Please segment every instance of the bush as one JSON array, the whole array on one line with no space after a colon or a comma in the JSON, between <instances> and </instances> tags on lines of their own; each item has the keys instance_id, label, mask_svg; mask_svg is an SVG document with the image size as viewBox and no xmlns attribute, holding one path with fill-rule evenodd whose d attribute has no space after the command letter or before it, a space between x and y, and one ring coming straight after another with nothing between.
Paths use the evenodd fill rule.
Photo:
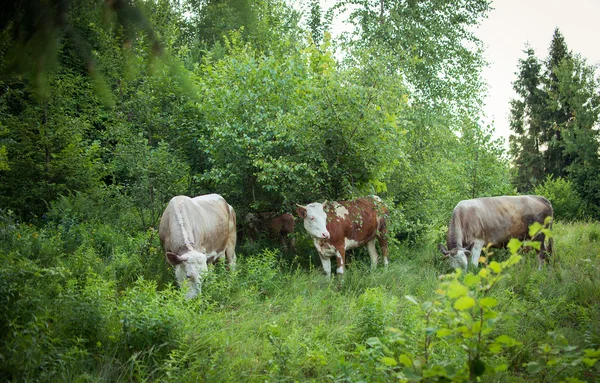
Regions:
<instances>
[{"instance_id":1,"label":"bush","mask_svg":"<svg viewBox=\"0 0 600 383\"><path fill-rule=\"evenodd\" d=\"M158 292L154 281L147 281L140 277L133 287L125 291L120 304L119 315L121 319L121 328L120 347L121 355L127 358L139 353L160 358L165 358L171 350L175 349L183 338L183 329L187 322L185 312L186 305L181 293L173 289L169 289Z\"/></svg>"},{"instance_id":2,"label":"bush","mask_svg":"<svg viewBox=\"0 0 600 383\"><path fill-rule=\"evenodd\" d=\"M549 200L552 204L554 212L554 218L560 220L565 220L570 221L582 218L584 211L584 203L571 181L559 177L555 178L548 176L542 185L538 185L533 192L538 195L543 196Z\"/></svg>"},{"instance_id":3,"label":"bush","mask_svg":"<svg viewBox=\"0 0 600 383\"><path fill-rule=\"evenodd\" d=\"M365 292L358 298L358 314L356 320L356 326L360 340L363 341L371 337L377 337L383 335L386 327L390 322L392 316L397 305L397 299L389 294L381 287L367 288Z\"/></svg>"},{"instance_id":4,"label":"bush","mask_svg":"<svg viewBox=\"0 0 600 383\"><path fill-rule=\"evenodd\" d=\"M62 339L79 339L80 344L89 347L99 347L110 344L109 340L117 336L116 297L115 290L112 282L101 279L98 275L90 273L83 284L73 279L68 282L65 291L60 294L54 306L57 332Z\"/></svg>"}]
</instances>

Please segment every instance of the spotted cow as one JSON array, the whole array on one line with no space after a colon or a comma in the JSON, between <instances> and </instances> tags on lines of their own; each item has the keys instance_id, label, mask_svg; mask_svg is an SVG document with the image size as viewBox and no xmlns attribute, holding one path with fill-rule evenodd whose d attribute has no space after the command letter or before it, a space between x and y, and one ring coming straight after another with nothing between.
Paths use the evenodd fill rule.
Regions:
<instances>
[{"instance_id":1,"label":"spotted cow","mask_svg":"<svg viewBox=\"0 0 600 383\"><path fill-rule=\"evenodd\" d=\"M202 276L208 269L207 264L213 263L224 256L227 258L229 268L234 269L236 258L235 252L236 238L236 217L234 209L220 195L210 194L192 198L185 196L177 196L172 198L162 216L159 229L159 236L169 263L174 266L176 279L181 287L187 279L187 298L192 298L200 293Z\"/></svg>"},{"instance_id":2,"label":"spotted cow","mask_svg":"<svg viewBox=\"0 0 600 383\"><path fill-rule=\"evenodd\" d=\"M378 259L375 243L375 237L379 241L385 265L388 265L388 258L386 218L390 212L378 196L370 196L348 201L341 201L318 203L311 203L305 206L298 205L297 213L304 221L304 227L313 239L314 245L320 257L325 272L329 277L331 273L331 258L335 257L337 264L336 272L340 275L344 273L346 250L366 246L370 255L372 268L376 267Z\"/></svg>"},{"instance_id":3,"label":"spotted cow","mask_svg":"<svg viewBox=\"0 0 600 383\"><path fill-rule=\"evenodd\" d=\"M440 243L439 250L449 259L452 267L466 270L468 266L467 255L471 253L471 262L473 266L478 266L482 248L488 244L492 247L504 247L512 237L522 240L529 238L529 227L535 222L545 225L547 217L553 218L553 210L550 202L542 196L527 195L523 196L507 196L489 197L464 200L458 203L452 214L447 235L447 249ZM547 255L552 252L552 237L548 241L548 245L545 244L545 235L541 233L533 239L541 242L541 248L538 254L540 269L544 260L548 261Z\"/></svg>"}]
</instances>

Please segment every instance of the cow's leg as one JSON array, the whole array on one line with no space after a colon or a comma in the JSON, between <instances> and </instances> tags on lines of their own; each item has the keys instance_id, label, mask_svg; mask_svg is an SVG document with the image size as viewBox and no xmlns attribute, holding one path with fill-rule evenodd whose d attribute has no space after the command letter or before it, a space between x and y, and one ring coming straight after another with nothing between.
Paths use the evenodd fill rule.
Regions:
<instances>
[{"instance_id":1,"label":"cow's leg","mask_svg":"<svg viewBox=\"0 0 600 383\"><path fill-rule=\"evenodd\" d=\"M281 234L279 235L280 239L280 244L285 252L288 252L289 250L287 243L287 236L283 234Z\"/></svg>"},{"instance_id":2,"label":"cow's leg","mask_svg":"<svg viewBox=\"0 0 600 383\"><path fill-rule=\"evenodd\" d=\"M388 249L388 244L387 239L384 235L380 235L379 234L378 239L382 253L383 261L385 266L387 267L389 262Z\"/></svg>"},{"instance_id":3,"label":"cow's leg","mask_svg":"<svg viewBox=\"0 0 600 383\"><path fill-rule=\"evenodd\" d=\"M236 262L235 246L236 242L235 235L234 237L229 239L225 252L226 258L227 258L228 268L231 271L235 270Z\"/></svg>"},{"instance_id":4,"label":"cow's leg","mask_svg":"<svg viewBox=\"0 0 600 383\"><path fill-rule=\"evenodd\" d=\"M481 240L475 240L471 251L471 263L476 267L480 266L479 265L479 261L482 249L485 243Z\"/></svg>"},{"instance_id":5,"label":"cow's leg","mask_svg":"<svg viewBox=\"0 0 600 383\"><path fill-rule=\"evenodd\" d=\"M325 256L320 252L319 253L319 254L322 264L324 270L327 276L327 277L331 277L331 262L330 258Z\"/></svg>"},{"instance_id":6,"label":"cow's leg","mask_svg":"<svg viewBox=\"0 0 600 383\"><path fill-rule=\"evenodd\" d=\"M336 273L338 274L342 274L344 273L345 259L345 249L343 245L341 246L336 248L336 254L337 266Z\"/></svg>"},{"instance_id":7,"label":"cow's leg","mask_svg":"<svg viewBox=\"0 0 600 383\"><path fill-rule=\"evenodd\" d=\"M377 265L378 259L378 255L377 253L374 239L367 243L367 247L371 260L371 269L375 269Z\"/></svg>"},{"instance_id":8,"label":"cow's leg","mask_svg":"<svg viewBox=\"0 0 600 383\"><path fill-rule=\"evenodd\" d=\"M538 258L538 270L542 269L545 262L549 264L549 256L545 243L545 234L541 233L534 239L540 241L540 249L537 254Z\"/></svg>"}]
</instances>

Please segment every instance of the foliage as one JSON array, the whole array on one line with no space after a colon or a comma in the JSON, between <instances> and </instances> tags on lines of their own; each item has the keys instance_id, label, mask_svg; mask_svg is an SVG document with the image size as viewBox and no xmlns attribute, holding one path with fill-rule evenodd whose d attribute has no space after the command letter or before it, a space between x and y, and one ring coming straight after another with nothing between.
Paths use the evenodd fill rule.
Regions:
<instances>
[{"instance_id":1,"label":"foliage","mask_svg":"<svg viewBox=\"0 0 600 383\"><path fill-rule=\"evenodd\" d=\"M600 304L597 253L600 228L597 223L555 224L557 263L539 273L527 255L508 273L493 271L504 263L490 261L484 275L445 276L437 294L441 265L433 246L444 233L449 212L462 198L513 193L503 150L489 128L479 125L481 51L469 29L488 12L488 1L375 2L344 2L334 9L356 5L351 20L362 38L351 43L333 39L327 31L332 17L310 0L310 20L302 25L297 12L280 0L88 2L75 1L14 3L0 17L0 307L0 380L13 381L351 381L389 381L405 373L470 377L483 366L506 366L506 371L485 371L491 380L599 379L593 363L600 340L597 310ZM268 241L238 247L238 270L231 272L222 263L210 267L200 298L188 302L174 283L173 270L166 260L155 229L166 202L175 194L195 194L222 193L241 218L249 210L293 211L295 204L378 193L390 207L390 266L370 271L359 249L350 255L345 277L324 279L313 244L299 226L297 253L281 255ZM553 66L549 113L569 103L576 118L564 121L560 146L571 160L566 181L553 179L542 186L561 210L574 200L575 190L588 205L596 198L595 100L582 103L595 87L593 70L574 58ZM494 351L507 348L509 338L520 344L518 352ZM408 295L432 305L424 308L401 298ZM31 24L44 7L53 9ZM426 354L428 362L413 368ZM468 292L454 298L454 289ZM37 58L23 63L19 56ZM47 50L36 52L42 41Z\"/></svg>"},{"instance_id":2,"label":"foliage","mask_svg":"<svg viewBox=\"0 0 600 383\"><path fill-rule=\"evenodd\" d=\"M556 28L547 58L543 63L534 56L534 52L530 47L526 52L527 58L519 62L520 69L514 87L519 97L511 102L511 128L514 133L510 138L512 155L515 161L514 180L517 189L522 192L528 192L543 182L546 176L559 177L572 181L575 188L593 214L597 211L599 185L597 172L590 170L597 167L600 157L598 153L598 132L597 127L600 114L600 99L598 95L599 83L595 73L595 67L588 65L583 58L570 52L560 31Z\"/></svg>"},{"instance_id":3,"label":"foliage","mask_svg":"<svg viewBox=\"0 0 600 383\"><path fill-rule=\"evenodd\" d=\"M454 116L463 117L463 112L474 107L473 103L480 101L481 86L478 73L483 64L479 42L469 27L475 25L486 16L491 4L485 0L465 0L458 3L444 0L419 2L407 1L350 1L341 2L336 6L343 11L349 9L351 23L356 26L354 37L349 44L361 48L366 46L380 52L390 53L388 64L391 72L402 74L417 91L417 99L430 107L445 110Z\"/></svg>"},{"instance_id":4,"label":"foliage","mask_svg":"<svg viewBox=\"0 0 600 383\"><path fill-rule=\"evenodd\" d=\"M312 261L313 272L282 261L278 252L239 253L238 271L231 273L222 264L212 268L199 299L186 302L183 292L174 287L172 270L160 250L148 248L158 246L155 236L132 225L130 232L109 228L93 221L119 218L109 212L95 216L82 214L99 208L79 195L64 199L54 207L45 228L16 223L14 215L5 214L1 222L0 300L6 309L0 313L2 332L2 376L8 380L71 381L86 378L104 381L127 380L196 381L203 378L223 381L314 380L328 375L341 380L389 381L405 370L407 379L414 373L468 378L469 358L483 361L487 367L484 377L494 380L549 381L553 376L591 381L597 380L595 351L600 343L596 309L600 303L597 255L599 224L554 224L557 262L546 270L536 271L537 260L525 253L517 268L500 269L505 263L488 258L488 266L476 274L446 276L439 281L433 240L422 247L391 246L391 266L371 271L356 258L350 262L345 278L328 281L321 273L317 258ZM315 250L307 247L299 257L309 257ZM508 347L508 338L523 344ZM74 214L70 221L58 209ZM470 365L474 372L481 366L474 362ZM476 303L470 307L461 306L459 302Z\"/></svg>"},{"instance_id":5,"label":"foliage","mask_svg":"<svg viewBox=\"0 0 600 383\"><path fill-rule=\"evenodd\" d=\"M436 290L437 299L421 303L411 296L405 297L411 302L421 307L424 319L424 341L419 345L423 349L416 355L407 344L406 339L398 329L391 329L389 336L383 339L372 338L367 343L378 351L380 358L380 369L388 370L390 375L402 381L417 381L422 379L434 381L448 379L452 381L475 381L488 370L499 372L507 369L506 365L489 366L487 360L511 347L519 346L520 342L504 334L492 338L490 335L501 315L495 308L499 302L490 294L491 288L502 279L504 270L520 261L520 256L516 255L501 263L493 261L476 275L468 274L460 281L462 272L458 270L444 279ZM445 346L467 351L459 363L451 363L436 360L434 349Z\"/></svg>"},{"instance_id":6,"label":"foliage","mask_svg":"<svg viewBox=\"0 0 600 383\"><path fill-rule=\"evenodd\" d=\"M582 200L570 180L566 180L562 178L552 178L551 176L547 176L546 181L535 188L534 193L545 197L552 203L555 219L569 221L582 218L583 217L584 205Z\"/></svg>"},{"instance_id":7,"label":"foliage","mask_svg":"<svg viewBox=\"0 0 600 383\"><path fill-rule=\"evenodd\" d=\"M232 204L251 208L272 209L280 206L293 207L295 202L325 197L341 198L350 196L353 190L372 190L383 184L386 176L393 168L402 138L402 131L396 120L405 102L391 96L403 93L402 84L385 82L372 65L343 73L335 65L330 52L322 52L314 47L291 52L286 58L259 57L247 46L240 46L233 35L228 47L231 51L229 58L213 61L207 60L202 68L201 79L206 101L201 107L204 118L204 128L198 131L196 138L208 159L209 169L200 179L209 187L220 190ZM236 91L221 92L222 88Z\"/></svg>"},{"instance_id":8,"label":"foliage","mask_svg":"<svg viewBox=\"0 0 600 383\"><path fill-rule=\"evenodd\" d=\"M393 316L393 310L397 303L397 299L389 295L381 288L368 288L358 297L357 306L358 313L355 326L359 335L360 342L372 337L377 337L383 335L385 329Z\"/></svg>"}]
</instances>

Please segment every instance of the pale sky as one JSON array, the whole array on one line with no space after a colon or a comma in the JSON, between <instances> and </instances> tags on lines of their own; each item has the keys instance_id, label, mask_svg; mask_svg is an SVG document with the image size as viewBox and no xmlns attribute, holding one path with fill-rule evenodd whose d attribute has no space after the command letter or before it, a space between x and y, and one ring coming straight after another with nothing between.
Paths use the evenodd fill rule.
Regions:
<instances>
[{"instance_id":1,"label":"pale sky","mask_svg":"<svg viewBox=\"0 0 600 383\"><path fill-rule=\"evenodd\" d=\"M493 124L497 137L505 137L507 142L511 132L508 125L509 101L516 96L511 85L516 79L519 59L525 58L524 51L527 43L533 48L537 58L544 60L547 56L555 27L559 28L565 39L567 46L574 54L578 54L587 59L588 64L600 64L600 29L597 24L600 18L600 0L493 0L492 5L493 9L475 32L486 48L485 57L489 64L482 74L488 85L488 95L485 101L484 124ZM334 21L334 36L344 30L348 30L350 26ZM322 0L323 9L329 9L338 0ZM600 76L600 69L595 73Z\"/></svg>"},{"instance_id":2,"label":"pale sky","mask_svg":"<svg viewBox=\"0 0 600 383\"><path fill-rule=\"evenodd\" d=\"M494 0L488 19L484 20L476 33L486 46L485 56L490 66L484 69L483 76L489 87L489 94L486 100L485 111L486 115L485 124L493 122L496 132L496 136L509 138L510 130L508 126L509 100L516 96L512 88L512 84L517 78L518 60L526 57L524 51L527 43L534 49L536 57L546 59L555 27L559 28L569 49L587 59L588 64L600 64L600 35L598 25L600 14L600 0ZM598 70L595 75L600 75Z\"/></svg>"}]
</instances>

